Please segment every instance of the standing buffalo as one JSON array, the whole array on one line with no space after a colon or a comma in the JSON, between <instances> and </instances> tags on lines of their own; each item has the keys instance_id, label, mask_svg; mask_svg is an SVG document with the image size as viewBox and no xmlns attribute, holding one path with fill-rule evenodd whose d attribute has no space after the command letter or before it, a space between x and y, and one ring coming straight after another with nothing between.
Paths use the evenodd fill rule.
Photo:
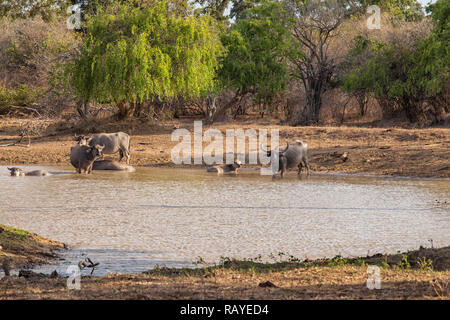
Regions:
<instances>
[{"instance_id":1,"label":"standing buffalo","mask_svg":"<svg viewBox=\"0 0 450 320\"><path fill-rule=\"evenodd\" d=\"M267 156L270 157L272 156L272 152L277 152L279 161L279 171L282 178L287 170L291 168L298 167L298 174L300 174L302 170L303 165L307 167L307 172L309 175L310 168L307 157L307 144L298 140L292 143L287 143L287 146L282 150L264 150L261 143L260 147L262 151L267 152Z\"/></svg>"},{"instance_id":2,"label":"standing buffalo","mask_svg":"<svg viewBox=\"0 0 450 320\"><path fill-rule=\"evenodd\" d=\"M105 133L95 134L90 137L87 141L88 146L104 145L103 154L113 154L119 151L120 155L119 161L121 161L124 155L126 158L126 163L129 164L130 156L130 137L128 134L121 132L115 133ZM79 140L79 144L83 143L83 140ZM81 138L85 139L82 135Z\"/></svg>"},{"instance_id":3,"label":"standing buffalo","mask_svg":"<svg viewBox=\"0 0 450 320\"><path fill-rule=\"evenodd\" d=\"M207 169L207 172L214 172L219 174L228 173L232 173L237 174L238 170L241 166L241 162L238 160L232 164L228 164L221 166L215 166Z\"/></svg>"},{"instance_id":4,"label":"standing buffalo","mask_svg":"<svg viewBox=\"0 0 450 320\"><path fill-rule=\"evenodd\" d=\"M102 156L102 151L104 148L104 146L94 145L96 146L81 145L77 144L71 148L70 160L72 165L76 168L79 174L83 169L84 173L91 173L93 164L95 160Z\"/></svg>"},{"instance_id":5,"label":"standing buffalo","mask_svg":"<svg viewBox=\"0 0 450 320\"><path fill-rule=\"evenodd\" d=\"M10 167L6 168L11 171L10 172L11 176L45 176L50 174L47 171L43 170L37 170L25 172L20 168L16 167L8 168Z\"/></svg>"}]
</instances>

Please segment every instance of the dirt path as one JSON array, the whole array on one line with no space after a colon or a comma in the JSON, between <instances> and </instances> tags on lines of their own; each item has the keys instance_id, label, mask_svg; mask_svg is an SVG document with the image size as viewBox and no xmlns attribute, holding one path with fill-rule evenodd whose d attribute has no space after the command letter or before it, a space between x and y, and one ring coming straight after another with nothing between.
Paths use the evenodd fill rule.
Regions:
<instances>
[{"instance_id":1,"label":"dirt path","mask_svg":"<svg viewBox=\"0 0 450 320\"><path fill-rule=\"evenodd\" d=\"M424 177L450 177L450 129L442 128L414 129L386 128L326 127L299 127L281 126L271 122L234 122L230 124L215 124L211 127L204 126L204 130L211 128L219 129L224 133L226 129L278 129L280 133L280 144L300 139L308 143L311 167L314 171L327 172L356 173ZM26 165L39 164L69 164L70 146L74 145L73 132L79 133L125 131L132 135L131 143L132 153L131 164L136 165L151 165L174 166L171 157L171 148L178 143L171 141L171 134L175 128L186 128L192 132L193 120L175 121L158 126L154 125L131 123L91 123L82 125L69 122L65 123L46 123L36 120L36 124L44 128L41 132L43 137L32 138L30 147L18 146L0 147L0 165L22 164ZM3 119L0 123L0 145L16 141L21 127L31 120ZM346 153L347 157L342 157Z\"/></svg>"}]
</instances>

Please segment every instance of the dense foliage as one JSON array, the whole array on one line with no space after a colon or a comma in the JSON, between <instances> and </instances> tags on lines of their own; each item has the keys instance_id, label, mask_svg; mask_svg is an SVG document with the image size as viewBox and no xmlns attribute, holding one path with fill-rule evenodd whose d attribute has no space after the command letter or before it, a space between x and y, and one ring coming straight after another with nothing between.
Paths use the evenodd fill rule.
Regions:
<instances>
[{"instance_id":1,"label":"dense foliage","mask_svg":"<svg viewBox=\"0 0 450 320\"><path fill-rule=\"evenodd\" d=\"M449 111L449 26L450 0L438 0L426 8L427 15L417 0L167 0L92 0L84 1L46 0L42 1L6 0L0 3L0 21L4 31L0 36L0 56L4 62L0 69L3 109L21 99L14 99L16 93L23 95L25 89L46 88L44 95L30 95L33 101L43 104L77 104L79 115L89 117L89 102L113 106L120 117L132 116L158 118L158 112L164 109L168 116L179 116L195 110L212 122L227 114L246 114L243 103L257 109L283 111L287 121L293 124L310 124L320 122L326 95L330 93L347 97L360 104L360 116L365 116L370 99L372 109L381 109L385 117L403 113L412 121L441 121ZM64 26L70 14L65 9L76 3L82 9L82 28L75 33ZM366 25L368 5L377 5L381 8L383 25L381 29L371 31ZM56 37L48 37L43 21L50 21L48 29ZM293 107L288 106L293 99Z\"/></svg>"},{"instance_id":2,"label":"dense foliage","mask_svg":"<svg viewBox=\"0 0 450 320\"><path fill-rule=\"evenodd\" d=\"M47 21L65 12L67 8L71 3L67 0L41 0L37 1L29 0L2 0L0 3L0 17L7 17L12 19L23 18L32 18L38 16Z\"/></svg>"},{"instance_id":3,"label":"dense foliage","mask_svg":"<svg viewBox=\"0 0 450 320\"><path fill-rule=\"evenodd\" d=\"M270 104L276 94L285 88L287 81L287 67L284 58L286 51L288 36L288 32L284 9L279 3L264 1L258 6L244 11L241 16L225 35L221 39L227 51L222 60L218 75L222 83L226 88L235 90L240 95L252 93L255 99L255 103Z\"/></svg>"},{"instance_id":4,"label":"dense foliage","mask_svg":"<svg viewBox=\"0 0 450 320\"><path fill-rule=\"evenodd\" d=\"M364 92L368 95L374 95L378 100L386 116L399 111L404 111L410 121L416 121L425 120L430 113L437 120L441 114L450 111L446 99L446 90L448 86L450 57L449 52L449 26L448 17L449 9L448 1L439 1L433 7L432 17L435 25L433 30L429 36L414 42L409 38L402 39L398 38L388 42L382 42L360 36L355 39L354 46L349 54L350 64L353 68L344 78L343 89L349 92Z\"/></svg>"},{"instance_id":5,"label":"dense foliage","mask_svg":"<svg viewBox=\"0 0 450 320\"><path fill-rule=\"evenodd\" d=\"M74 64L72 82L77 94L84 100L94 100L102 103L113 102L118 105L121 115L125 116L132 111L134 103L146 100L174 98L178 96L191 97L204 96L214 89L214 82L217 59L221 46L214 29L214 22L206 16L200 18L177 16L170 11L166 2L162 2L145 10L126 5L119 5L114 13L101 12L89 19L86 25L86 36L81 55Z\"/></svg>"}]
</instances>

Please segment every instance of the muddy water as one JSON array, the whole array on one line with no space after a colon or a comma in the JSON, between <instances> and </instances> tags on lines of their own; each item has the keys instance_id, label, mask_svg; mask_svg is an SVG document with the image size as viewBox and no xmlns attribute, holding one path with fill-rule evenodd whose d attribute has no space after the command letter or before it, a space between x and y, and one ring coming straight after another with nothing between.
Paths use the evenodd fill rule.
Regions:
<instances>
[{"instance_id":1,"label":"muddy water","mask_svg":"<svg viewBox=\"0 0 450 320\"><path fill-rule=\"evenodd\" d=\"M175 267L188 266L200 256L206 261L215 262L222 256L241 258L276 255L281 252L300 258L332 257L338 254L345 256L356 256L379 253L391 253L430 245L443 246L450 245L450 180L422 180L416 179L335 175L315 175L299 179L293 172L282 180L260 175L256 170L243 171L240 176L217 176L198 169L138 168L135 173L110 172L95 172L90 175L76 175L73 169L66 167L45 168L54 174L48 177L10 177L5 167L0 167L0 223L28 230L69 245L72 250L65 253L59 265L39 267L36 271L50 271L56 269L63 274L67 266L89 257L100 264L94 275L102 275L111 272L138 272L153 268L156 264Z\"/></svg>"}]
</instances>

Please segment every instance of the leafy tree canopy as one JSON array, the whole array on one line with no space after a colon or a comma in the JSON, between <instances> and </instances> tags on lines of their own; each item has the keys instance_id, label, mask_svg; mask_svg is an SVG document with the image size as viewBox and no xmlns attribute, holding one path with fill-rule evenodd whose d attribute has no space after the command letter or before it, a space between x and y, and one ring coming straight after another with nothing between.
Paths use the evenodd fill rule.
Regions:
<instances>
[{"instance_id":1,"label":"leafy tree canopy","mask_svg":"<svg viewBox=\"0 0 450 320\"><path fill-rule=\"evenodd\" d=\"M212 20L208 17L195 18L191 16L178 16L172 13L168 2L164 1L145 9L123 4L119 5L112 11L100 11L86 22L86 36L81 55L72 66L72 83L78 95L86 101L93 99L100 102L131 103L157 97L161 99L179 96L194 97L205 95L214 88L214 81L218 55L221 51L220 41L216 35Z\"/></svg>"},{"instance_id":2,"label":"leafy tree canopy","mask_svg":"<svg viewBox=\"0 0 450 320\"><path fill-rule=\"evenodd\" d=\"M31 0L2 0L0 3L0 17L7 17L11 19L22 18L31 18L37 16L42 17L44 21L48 21L52 19L55 15L60 14L65 14L67 7L72 3L68 0L37 0L39 1Z\"/></svg>"},{"instance_id":3,"label":"leafy tree canopy","mask_svg":"<svg viewBox=\"0 0 450 320\"><path fill-rule=\"evenodd\" d=\"M227 33L223 35L222 40L227 52L221 62L221 66L219 70L219 78L224 86L236 90L241 94L254 93L257 101L268 103L276 93L284 89L287 79L286 63L283 58L287 45L287 41L289 34L283 8L279 3L272 1L264 1L250 9L244 10L239 18Z\"/></svg>"}]
</instances>

